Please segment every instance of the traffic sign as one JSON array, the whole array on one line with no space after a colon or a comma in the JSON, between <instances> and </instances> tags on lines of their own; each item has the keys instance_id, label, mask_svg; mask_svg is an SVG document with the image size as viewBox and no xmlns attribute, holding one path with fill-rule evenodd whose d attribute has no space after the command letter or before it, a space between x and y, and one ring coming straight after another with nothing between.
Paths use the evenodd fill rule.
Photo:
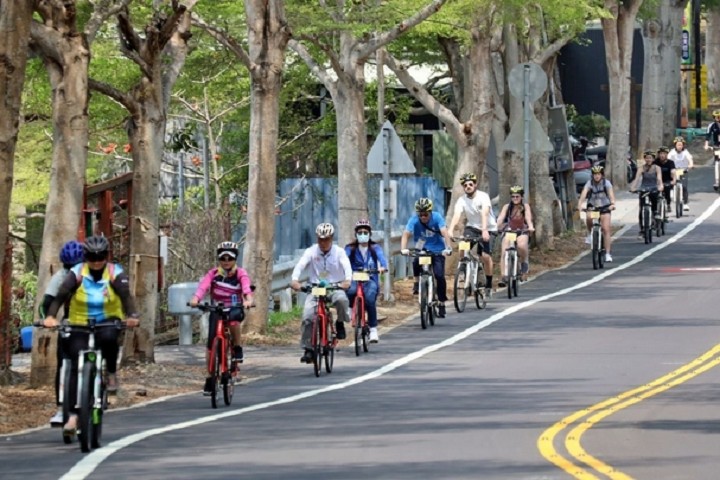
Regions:
<instances>
[{"instance_id":1,"label":"traffic sign","mask_svg":"<svg viewBox=\"0 0 720 480\"><path fill-rule=\"evenodd\" d=\"M390 122L386 120L381 131L376 138L368 154L367 163L367 173L374 174L382 174L384 165L384 136L383 131L387 131L388 135L389 157L389 173L393 174L406 173L415 173L416 171L413 161L410 158L394 128Z\"/></svg>"}]
</instances>

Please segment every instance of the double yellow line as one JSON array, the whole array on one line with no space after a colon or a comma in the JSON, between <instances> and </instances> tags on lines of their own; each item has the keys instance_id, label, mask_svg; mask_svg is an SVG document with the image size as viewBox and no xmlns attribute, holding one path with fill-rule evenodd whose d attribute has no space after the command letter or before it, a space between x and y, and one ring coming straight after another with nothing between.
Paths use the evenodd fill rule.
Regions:
<instances>
[{"instance_id":1,"label":"double yellow line","mask_svg":"<svg viewBox=\"0 0 720 480\"><path fill-rule=\"evenodd\" d=\"M599 479L595 472L599 473L613 480L627 480L631 477L587 453L582 447L580 441L583 434L589 429L610 415L685 382L720 364L720 343L694 360L671 372L649 383L607 399L590 407L578 411L562 419L543 432L537 442L537 446L543 457L575 478L582 480ZM571 458L566 458L555 449L555 438L563 433L565 449Z\"/></svg>"}]
</instances>

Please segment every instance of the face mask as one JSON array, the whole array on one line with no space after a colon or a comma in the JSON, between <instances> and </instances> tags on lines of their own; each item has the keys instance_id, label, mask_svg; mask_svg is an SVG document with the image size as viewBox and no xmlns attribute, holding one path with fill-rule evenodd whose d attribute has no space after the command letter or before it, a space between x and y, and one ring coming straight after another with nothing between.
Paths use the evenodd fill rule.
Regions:
<instances>
[{"instance_id":1,"label":"face mask","mask_svg":"<svg viewBox=\"0 0 720 480\"><path fill-rule=\"evenodd\" d=\"M357 239L359 243L368 243L370 238L370 235L368 234L357 234Z\"/></svg>"}]
</instances>

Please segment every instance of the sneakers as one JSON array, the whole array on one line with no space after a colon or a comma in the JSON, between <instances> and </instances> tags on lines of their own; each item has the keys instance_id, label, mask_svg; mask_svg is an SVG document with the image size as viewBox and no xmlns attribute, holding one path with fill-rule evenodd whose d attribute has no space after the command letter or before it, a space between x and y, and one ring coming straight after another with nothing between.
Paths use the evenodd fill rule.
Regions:
<instances>
[{"instance_id":1,"label":"sneakers","mask_svg":"<svg viewBox=\"0 0 720 480\"><path fill-rule=\"evenodd\" d=\"M341 340L346 338L346 334L344 325L342 321L338 320L335 323L336 333L336 337Z\"/></svg>"},{"instance_id":2,"label":"sneakers","mask_svg":"<svg viewBox=\"0 0 720 480\"><path fill-rule=\"evenodd\" d=\"M485 297L486 299L490 299L492 296L492 290L490 287L486 287L485 290Z\"/></svg>"},{"instance_id":3,"label":"sneakers","mask_svg":"<svg viewBox=\"0 0 720 480\"><path fill-rule=\"evenodd\" d=\"M605 256L605 262L607 263L611 263L613 261L612 257L610 253L606 253Z\"/></svg>"},{"instance_id":4,"label":"sneakers","mask_svg":"<svg viewBox=\"0 0 720 480\"><path fill-rule=\"evenodd\" d=\"M413 295L417 295L419 292L419 286L418 282L414 282L412 292Z\"/></svg>"},{"instance_id":5,"label":"sneakers","mask_svg":"<svg viewBox=\"0 0 720 480\"><path fill-rule=\"evenodd\" d=\"M685 204L683 206L683 211L688 211L690 210L689 205Z\"/></svg>"},{"instance_id":6,"label":"sneakers","mask_svg":"<svg viewBox=\"0 0 720 480\"><path fill-rule=\"evenodd\" d=\"M53 427L61 427L63 423L63 415L62 408L58 408L57 412L51 417L50 421L50 425Z\"/></svg>"},{"instance_id":7,"label":"sneakers","mask_svg":"<svg viewBox=\"0 0 720 480\"><path fill-rule=\"evenodd\" d=\"M527 262L521 262L521 274L526 275L529 271L529 263Z\"/></svg>"},{"instance_id":8,"label":"sneakers","mask_svg":"<svg viewBox=\"0 0 720 480\"><path fill-rule=\"evenodd\" d=\"M203 395L206 396L211 396L212 392L212 387L211 383L212 379L213 378L209 377L207 378L206 378L203 390Z\"/></svg>"},{"instance_id":9,"label":"sneakers","mask_svg":"<svg viewBox=\"0 0 720 480\"><path fill-rule=\"evenodd\" d=\"M242 346L234 346L233 351L233 359L238 363L243 363L244 359L243 351Z\"/></svg>"},{"instance_id":10,"label":"sneakers","mask_svg":"<svg viewBox=\"0 0 720 480\"><path fill-rule=\"evenodd\" d=\"M309 349L305 349L304 353L300 360L302 364L303 363L308 363L308 364L313 362L313 350Z\"/></svg>"},{"instance_id":11,"label":"sneakers","mask_svg":"<svg viewBox=\"0 0 720 480\"><path fill-rule=\"evenodd\" d=\"M114 373L108 373L107 376L107 391L108 393L113 394L117 393L118 388L118 384L117 375Z\"/></svg>"},{"instance_id":12,"label":"sneakers","mask_svg":"<svg viewBox=\"0 0 720 480\"><path fill-rule=\"evenodd\" d=\"M377 328L370 328L370 330L369 339L370 343L378 343L379 341L379 337L378 333Z\"/></svg>"},{"instance_id":13,"label":"sneakers","mask_svg":"<svg viewBox=\"0 0 720 480\"><path fill-rule=\"evenodd\" d=\"M502 288L507 286L508 280L509 279L505 276L504 275L498 283L498 287ZM486 289L486 293L487 295L487 290L489 289Z\"/></svg>"},{"instance_id":14,"label":"sneakers","mask_svg":"<svg viewBox=\"0 0 720 480\"><path fill-rule=\"evenodd\" d=\"M591 244L592 240L592 238L591 234L588 234L585 239L585 244Z\"/></svg>"},{"instance_id":15,"label":"sneakers","mask_svg":"<svg viewBox=\"0 0 720 480\"><path fill-rule=\"evenodd\" d=\"M446 312L446 308L444 304L440 304L438 307L438 318L445 318Z\"/></svg>"}]
</instances>

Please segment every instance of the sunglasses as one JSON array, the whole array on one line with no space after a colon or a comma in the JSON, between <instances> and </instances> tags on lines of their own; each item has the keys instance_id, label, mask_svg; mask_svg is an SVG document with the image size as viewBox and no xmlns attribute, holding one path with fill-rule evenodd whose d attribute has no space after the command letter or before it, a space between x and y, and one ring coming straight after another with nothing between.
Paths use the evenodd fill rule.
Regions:
<instances>
[{"instance_id":1,"label":"sunglasses","mask_svg":"<svg viewBox=\"0 0 720 480\"><path fill-rule=\"evenodd\" d=\"M223 256L218 258L220 259L219 260L223 262L234 261L235 261L235 258L228 256Z\"/></svg>"},{"instance_id":2,"label":"sunglasses","mask_svg":"<svg viewBox=\"0 0 720 480\"><path fill-rule=\"evenodd\" d=\"M518 199L522 198L521 195L511 195L511 198L514 199Z\"/></svg>"},{"instance_id":3,"label":"sunglasses","mask_svg":"<svg viewBox=\"0 0 720 480\"><path fill-rule=\"evenodd\" d=\"M472 182L467 182L463 184L463 187L466 188L470 187L474 187L476 185Z\"/></svg>"},{"instance_id":4,"label":"sunglasses","mask_svg":"<svg viewBox=\"0 0 720 480\"><path fill-rule=\"evenodd\" d=\"M85 256L86 261L91 262L96 262L103 261L107 260L108 256L107 253L86 253Z\"/></svg>"},{"instance_id":5,"label":"sunglasses","mask_svg":"<svg viewBox=\"0 0 720 480\"><path fill-rule=\"evenodd\" d=\"M368 234L371 232L364 230L359 230L355 233L358 234Z\"/></svg>"}]
</instances>

